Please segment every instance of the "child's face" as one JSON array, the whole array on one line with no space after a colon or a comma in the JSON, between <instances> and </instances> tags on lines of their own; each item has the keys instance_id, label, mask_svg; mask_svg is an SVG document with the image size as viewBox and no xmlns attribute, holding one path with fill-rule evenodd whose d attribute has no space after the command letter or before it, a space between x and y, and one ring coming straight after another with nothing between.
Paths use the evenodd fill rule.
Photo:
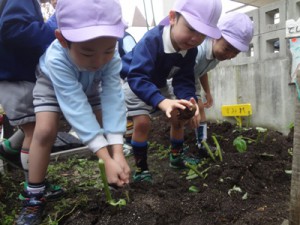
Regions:
<instances>
[{"instance_id":1,"label":"child's face","mask_svg":"<svg viewBox=\"0 0 300 225\"><path fill-rule=\"evenodd\" d=\"M222 37L220 39L216 40L213 41L213 49L212 49L214 57L220 61L226 60L229 59L236 57L236 55L240 53L240 51L235 48L230 44Z\"/></svg>"},{"instance_id":2,"label":"child's face","mask_svg":"<svg viewBox=\"0 0 300 225\"><path fill-rule=\"evenodd\" d=\"M95 71L99 69L109 62L112 58L114 54L117 39L110 37L102 37L94 39L84 42L73 42L70 47L69 52L72 59L77 66L81 68L85 69L89 71Z\"/></svg>"},{"instance_id":3,"label":"child's face","mask_svg":"<svg viewBox=\"0 0 300 225\"><path fill-rule=\"evenodd\" d=\"M193 29L181 14L179 17L176 17L176 13L172 10L169 15L171 28L171 32L170 34L172 43L176 51L182 50L186 50L197 47L199 45L203 42L206 36L203 34Z\"/></svg>"},{"instance_id":4,"label":"child's face","mask_svg":"<svg viewBox=\"0 0 300 225\"><path fill-rule=\"evenodd\" d=\"M54 9L56 8L57 0L51 0L50 2Z\"/></svg>"},{"instance_id":5,"label":"child's face","mask_svg":"<svg viewBox=\"0 0 300 225\"><path fill-rule=\"evenodd\" d=\"M102 67L110 61L114 55L117 38L109 37L101 37L93 39L88 41L82 42L74 42L69 45L65 38L64 38L59 30L56 30L55 33L56 37L64 48L68 48L70 56L74 63L80 68L90 71L96 71Z\"/></svg>"}]
</instances>

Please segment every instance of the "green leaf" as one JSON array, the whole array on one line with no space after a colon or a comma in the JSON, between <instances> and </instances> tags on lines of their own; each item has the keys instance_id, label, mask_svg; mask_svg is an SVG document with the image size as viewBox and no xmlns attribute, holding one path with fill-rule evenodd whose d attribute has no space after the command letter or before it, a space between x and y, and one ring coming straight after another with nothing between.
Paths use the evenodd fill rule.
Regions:
<instances>
[{"instance_id":1,"label":"green leaf","mask_svg":"<svg viewBox=\"0 0 300 225\"><path fill-rule=\"evenodd\" d=\"M195 186L190 186L189 189L190 192L198 193L199 191L199 189Z\"/></svg>"},{"instance_id":2,"label":"green leaf","mask_svg":"<svg viewBox=\"0 0 300 225\"><path fill-rule=\"evenodd\" d=\"M238 152L242 153L246 151L247 149L247 144L245 140L240 136L236 138L235 138L233 142L233 144L237 150Z\"/></svg>"}]
</instances>

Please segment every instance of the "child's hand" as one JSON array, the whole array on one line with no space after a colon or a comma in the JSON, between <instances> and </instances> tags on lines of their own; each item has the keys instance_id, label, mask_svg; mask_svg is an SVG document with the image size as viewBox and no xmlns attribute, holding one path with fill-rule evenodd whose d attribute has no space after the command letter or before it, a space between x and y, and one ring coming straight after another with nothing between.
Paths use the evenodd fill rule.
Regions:
<instances>
[{"instance_id":1,"label":"child's hand","mask_svg":"<svg viewBox=\"0 0 300 225\"><path fill-rule=\"evenodd\" d=\"M111 184L121 187L128 183L129 183L129 179L128 168L126 168L126 164L127 164L125 159L123 160L120 159L123 153L121 145L114 145L110 147L109 151L106 146L100 149L96 152L97 157L103 159L105 166L108 183ZM113 159L115 158L119 158L117 160Z\"/></svg>"},{"instance_id":2,"label":"child's hand","mask_svg":"<svg viewBox=\"0 0 300 225\"><path fill-rule=\"evenodd\" d=\"M165 113L168 118L171 118L171 113L176 109L180 109L184 110L187 107L193 106L191 105L194 104L189 101L182 99L178 100L166 99L159 103L158 107ZM199 114L199 111L198 112Z\"/></svg>"},{"instance_id":3,"label":"child's hand","mask_svg":"<svg viewBox=\"0 0 300 225\"><path fill-rule=\"evenodd\" d=\"M105 160L104 161L105 165L105 169L107 178L109 184L113 184L119 186L117 187L121 187L128 183L129 183L129 176L125 174L122 168L116 160L112 159L107 159ZM126 181L128 182L125 182Z\"/></svg>"},{"instance_id":4,"label":"child's hand","mask_svg":"<svg viewBox=\"0 0 300 225\"><path fill-rule=\"evenodd\" d=\"M201 117L199 112L199 108L197 103L195 99L193 97L192 99L191 97L190 102L193 104L196 109L194 116L190 119L189 124L190 122L190 127L193 128L193 129L198 127L200 123Z\"/></svg>"},{"instance_id":5,"label":"child's hand","mask_svg":"<svg viewBox=\"0 0 300 225\"><path fill-rule=\"evenodd\" d=\"M203 103L204 107L206 108L210 108L213 104L213 99L211 94L209 93L207 94L205 94L206 102Z\"/></svg>"},{"instance_id":6,"label":"child's hand","mask_svg":"<svg viewBox=\"0 0 300 225\"><path fill-rule=\"evenodd\" d=\"M123 146L121 145L112 145L110 150L109 151L112 158L119 164L123 171L125 175L126 176L124 180L123 180L125 184L129 183L130 173L130 168L127 162L123 152Z\"/></svg>"}]
</instances>

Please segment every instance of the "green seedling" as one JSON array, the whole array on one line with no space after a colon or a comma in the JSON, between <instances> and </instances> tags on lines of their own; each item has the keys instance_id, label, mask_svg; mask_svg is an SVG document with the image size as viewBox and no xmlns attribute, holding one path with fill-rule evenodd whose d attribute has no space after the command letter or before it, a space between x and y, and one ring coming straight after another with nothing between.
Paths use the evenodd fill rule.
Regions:
<instances>
[{"instance_id":1,"label":"green seedling","mask_svg":"<svg viewBox=\"0 0 300 225\"><path fill-rule=\"evenodd\" d=\"M220 158L219 159L222 163L223 159L221 149L216 137L217 136L212 136L212 138L215 144L217 149L215 153L216 156Z\"/></svg>"},{"instance_id":2,"label":"green seedling","mask_svg":"<svg viewBox=\"0 0 300 225\"><path fill-rule=\"evenodd\" d=\"M246 151L247 149L247 144L243 137L242 136L238 136L238 137L234 139L233 144L237 150L238 152L242 153Z\"/></svg>"},{"instance_id":3,"label":"green seedling","mask_svg":"<svg viewBox=\"0 0 300 225\"><path fill-rule=\"evenodd\" d=\"M108 204L109 204L115 207L116 206L120 206L118 207L125 206L126 204L126 200L124 199L119 199L119 201L116 201L112 198L110 190L108 184L105 169L105 165L103 160L101 159L99 159L99 165L101 177L104 187L104 189L106 197Z\"/></svg>"},{"instance_id":4,"label":"green seedling","mask_svg":"<svg viewBox=\"0 0 300 225\"><path fill-rule=\"evenodd\" d=\"M215 157L213 153L210 148L206 142L207 141L202 141L202 143L207 151L207 152L213 161L216 161Z\"/></svg>"},{"instance_id":5,"label":"green seedling","mask_svg":"<svg viewBox=\"0 0 300 225\"><path fill-rule=\"evenodd\" d=\"M294 124L295 123L291 122L288 127L290 130L294 129Z\"/></svg>"},{"instance_id":6,"label":"green seedling","mask_svg":"<svg viewBox=\"0 0 300 225\"><path fill-rule=\"evenodd\" d=\"M213 161L216 161L216 157L218 157L221 162L223 160L222 155L221 149L216 137L217 136L212 135L212 138L216 146L216 151L214 152L211 150L209 146L206 142L207 141L202 141L202 143L210 157Z\"/></svg>"},{"instance_id":7,"label":"green seedling","mask_svg":"<svg viewBox=\"0 0 300 225\"><path fill-rule=\"evenodd\" d=\"M199 192L199 189L195 186L190 186L189 189L190 192L197 193Z\"/></svg>"},{"instance_id":8,"label":"green seedling","mask_svg":"<svg viewBox=\"0 0 300 225\"><path fill-rule=\"evenodd\" d=\"M209 169L209 167L204 170L200 172L197 168L197 165L191 165L191 164L187 162L186 161L185 166L195 172L195 174L196 174L200 177L204 179L207 177L207 172Z\"/></svg>"},{"instance_id":9,"label":"green seedling","mask_svg":"<svg viewBox=\"0 0 300 225\"><path fill-rule=\"evenodd\" d=\"M264 143L267 135L267 131L269 131L265 128L259 127L256 127L257 132L258 130L258 135L256 141L256 143L260 142Z\"/></svg>"}]
</instances>

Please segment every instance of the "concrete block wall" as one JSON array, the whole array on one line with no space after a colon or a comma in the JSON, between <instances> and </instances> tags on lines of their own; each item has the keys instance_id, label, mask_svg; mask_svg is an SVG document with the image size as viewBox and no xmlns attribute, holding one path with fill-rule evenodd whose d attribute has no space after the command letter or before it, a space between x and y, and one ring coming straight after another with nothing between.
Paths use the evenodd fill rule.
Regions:
<instances>
[{"instance_id":1,"label":"concrete block wall","mask_svg":"<svg viewBox=\"0 0 300 225\"><path fill-rule=\"evenodd\" d=\"M291 57L285 36L285 22L287 18L293 16L296 20L300 15L300 0L283 0L260 8L247 13L254 23L254 36L251 43L251 48L249 52L245 53L241 53L234 59L222 62L213 70L209 72L209 79L211 90L214 100L214 106L210 109L206 110L207 120L226 120L234 123L236 119L229 117L224 117L220 114L222 105L247 103L251 103L253 112L250 125L254 127L258 126L276 130L286 135L289 133L289 124L294 122L296 93L295 86L290 84L291 61ZM280 45L279 49L274 48L275 41L279 41Z\"/></svg>"},{"instance_id":2,"label":"concrete block wall","mask_svg":"<svg viewBox=\"0 0 300 225\"><path fill-rule=\"evenodd\" d=\"M287 19L293 19L297 20L300 16L300 0L288 0L287 3Z\"/></svg>"}]
</instances>

